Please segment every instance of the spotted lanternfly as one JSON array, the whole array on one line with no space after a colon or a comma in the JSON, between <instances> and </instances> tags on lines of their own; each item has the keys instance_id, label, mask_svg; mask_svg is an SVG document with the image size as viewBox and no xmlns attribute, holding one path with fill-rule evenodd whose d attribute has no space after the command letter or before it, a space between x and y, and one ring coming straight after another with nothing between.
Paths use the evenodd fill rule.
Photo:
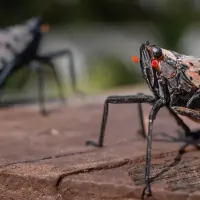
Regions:
<instances>
[{"instance_id":1,"label":"spotted lanternfly","mask_svg":"<svg viewBox=\"0 0 200 200\"><path fill-rule=\"evenodd\" d=\"M139 113L143 137L148 138L147 141L146 164L145 177L146 184L142 196L143 199L146 194L151 196L150 179L150 169L152 138L153 123L160 108L166 107L177 122L184 130L187 137L194 139L182 146L179 152L183 153L186 146L192 143L195 147L200 148L195 141L200 138L200 136L191 131L190 129L179 116L180 115L186 116L195 121L200 121L200 112L198 111L200 107L200 58L196 58L192 56L188 56L153 45L148 42L141 44L140 51L140 65L143 76L153 94L152 96L143 94L124 96L108 96L105 102L100 134L98 143L91 141L87 141L86 145L91 145L99 147L102 147L104 142L104 134L107 120L109 104L138 103ZM148 134L145 133L141 103L148 103L152 105L152 108L149 115L148 130ZM135 56L131 59L135 62L138 62Z\"/></svg>"},{"instance_id":2,"label":"spotted lanternfly","mask_svg":"<svg viewBox=\"0 0 200 200\"><path fill-rule=\"evenodd\" d=\"M44 33L49 31L49 25L43 23L42 17L36 17L31 19L30 19L23 23L5 28L0 30L0 89L4 86L7 79L13 71L20 69L24 66L29 66L36 71L38 75L39 89L39 94L40 110L42 114L47 114L44 103L44 76L42 66L49 66L53 72L56 81L58 86L61 100L64 101L64 94L62 90L61 82L54 64L52 59L62 56L66 55L69 60L70 73L72 81L72 86L74 91L77 91L76 86L76 80L74 68L74 62L73 55L70 49L65 49L58 51L43 54L39 53L41 41ZM27 78L27 75L23 78Z\"/></svg>"}]
</instances>

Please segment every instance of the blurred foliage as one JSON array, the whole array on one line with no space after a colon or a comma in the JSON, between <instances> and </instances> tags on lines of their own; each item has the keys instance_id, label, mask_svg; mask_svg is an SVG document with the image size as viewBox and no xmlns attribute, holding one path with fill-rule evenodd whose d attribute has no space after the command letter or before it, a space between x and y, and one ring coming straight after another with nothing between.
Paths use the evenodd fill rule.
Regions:
<instances>
[{"instance_id":1,"label":"blurred foliage","mask_svg":"<svg viewBox=\"0 0 200 200\"><path fill-rule=\"evenodd\" d=\"M23 0L17 0L13 1L9 0L1 0L0 15L0 27L12 25L16 23L20 23L25 20L34 16L42 16L46 22L56 25L69 24L88 24L98 22L109 23L124 23L128 22L132 23L139 22L149 22L156 26L156 30L155 34L160 39L160 43L166 48L172 49L178 51L178 46L179 40L187 27L193 23L200 21L200 8L194 3L199 1L197 0L118 0L102 0L98 1L92 0ZM135 73L130 70L125 63L115 57L103 56L96 61L88 68L91 84L96 87L105 88L135 83L139 81ZM29 77L23 74L28 74L25 69L13 76L8 86L17 89L22 89L23 85L23 79L27 83ZM16 80L22 80L20 82Z\"/></svg>"},{"instance_id":2,"label":"blurred foliage","mask_svg":"<svg viewBox=\"0 0 200 200\"><path fill-rule=\"evenodd\" d=\"M167 48L175 50L178 50L178 42L187 27L200 19L200 12L197 12L194 8L193 0L180 0L176 1L172 0L167 0L164 6L158 10L154 10L148 9L146 12L147 19L152 22L155 25L161 36L162 44Z\"/></svg>"},{"instance_id":3,"label":"blurred foliage","mask_svg":"<svg viewBox=\"0 0 200 200\"><path fill-rule=\"evenodd\" d=\"M124 62L117 57L113 55L102 55L97 58L91 62L91 63L87 68L88 83L90 88L92 88L92 90L99 89L108 89L117 87L122 86L138 83L143 81L142 77L138 76L136 69L132 63L128 64Z\"/></svg>"},{"instance_id":4,"label":"blurred foliage","mask_svg":"<svg viewBox=\"0 0 200 200\"><path fill-rule=\"evenodd\" d=\"M89 0L37 0L33 1L29 0L17 0L13 1L9 0L1 0L0 15L0 26L4 26L18 23L31 17L41 15L48 22L54 24L81 23L86 23L99 22L110 23L133 22L144 21L153 23L157 28L158 33L161 37L162 44L166 46L166 48L171 48L177 51L177 45L181 36L186 28L192 23L200 20L200 11L196 8L195 3L197 0L128 0L103 0L99 1Z\"/></svg>"}]
</instances>

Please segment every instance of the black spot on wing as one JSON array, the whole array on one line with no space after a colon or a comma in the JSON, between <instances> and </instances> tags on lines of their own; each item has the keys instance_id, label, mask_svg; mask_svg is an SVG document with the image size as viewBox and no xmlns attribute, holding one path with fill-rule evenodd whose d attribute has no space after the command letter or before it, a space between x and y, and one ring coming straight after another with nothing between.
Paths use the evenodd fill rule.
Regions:
<instances>
[{"instance_id":1,"label":"black spot on wing","mask_svg":"<svg viewBox=\"0 0 200 200\"><path fill-rule=\"evenodd\" d=\"M200 75L200 71L198 71L199 76Z\"/></svg>"},{"instance_id":2,"label":"black spot on wing","mask_svg":"<svg viewBox=\"0 0 200 200\"><path fill-rule=\"evenodd\" d=\"M193 78L190 76L191 77L189 77L192 82Z\"/></svg>"},{"instance_id":3,"label":"black spot on wing","mask_svg":"<svg viewBox=\"0 0 200 200\"><path fill-rule=\"evenodd\" d=\"M188 63L192 66L193 66L195 65L191 62Z\"/></svg>"},{"instance_id":4,"label":"black spot on wing","mask_svg":"<svg viewBox=\"0 0 200 200\"><path fill-rule=\"evenodd\" d=\"M188 66L184 64L181 64L180 69L184 71L186 71L188 68Z\"/></svg>"}]
</instances>

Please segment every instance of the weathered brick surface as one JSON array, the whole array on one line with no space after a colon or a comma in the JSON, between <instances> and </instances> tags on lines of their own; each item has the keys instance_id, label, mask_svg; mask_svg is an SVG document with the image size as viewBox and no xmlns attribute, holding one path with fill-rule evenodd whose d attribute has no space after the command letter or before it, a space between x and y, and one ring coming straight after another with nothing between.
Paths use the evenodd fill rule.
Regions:
<instances>
[{"instance_id":1,"label":"weathered brick surface","mask_svg":"<svg viewBox=\"0 0 200 200\"><path fill-rule=\"evenodd\" d=\"M86 139L92 139L97 140L99 132L103 108L103 100L98 103L82 104L63 107L51 113L48 117L44 118L38 114L37 109L30 107L19 108L19 107L1 110L0 115L1 126L0 133L0 199L12 199L16 200L33 199L43 200L80 199L114 199L112 200L121 199L127 200L132 199L139 199L143 188L144 170L144 164L146 149L146 142L138 134L139 126L139 122L137 114L136 105L111 105L109 110L110 112L106 130L105 147L101 148L86 147L84 144ZM152 184L154 199L177 199L194 200L200 198L199 193L199 161L199 152L195 150L184 155L180 162L168 167L173 162L179 148L184 142L178 142L179 136L176 131L179 128L166 110L162 109L159 113L154 126L154 134L152 168L152 176L159 174L162 170L167 168L166 172L161 174L154 180ZM147 118L151 106L145 105L145 117ZM194 123L187 120L191 127L196 128L200 127ZM177 142L173 142L169 139L177 140Z\"/></svg>"}]
</instances>

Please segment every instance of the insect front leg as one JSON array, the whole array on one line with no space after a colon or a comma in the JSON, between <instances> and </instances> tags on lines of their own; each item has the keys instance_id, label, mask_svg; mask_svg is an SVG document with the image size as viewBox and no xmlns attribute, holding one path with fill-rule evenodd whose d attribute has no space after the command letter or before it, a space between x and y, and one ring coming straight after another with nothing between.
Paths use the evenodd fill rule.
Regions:
<instances>
[{"instance_id":1,"label":"insect front leg","mask_svg":"<svg viewBox=\"0 0 200 200\"><path fill-rule=\"evenodd\" d=\"M160 78L159 80L158 78L158 88L159 86L158 90L159 96L163 99L167 99L168 93L168 91L166 85L166 80L164 78ZM143 138L146 138L147 136L144 123L144 119L142 105L140 102L138 105L138 110L141 127L141 130L139 130L139 134L141 134ZM138 93L138 95L140 95L143 93ZM151 104L153 104L153 102L148 102Z\"/></svg>"},{"instance_id":2,"label":"insect front leg","mask_svg":"<svg viewBox=\"0 0 200 200\"><path fill-rule=\"evenodd\" d=\"M164 100L160 99L154 103L154 104L149 115L148 132L147 141L146 158L145 176L145 187L142 194L142 198L143 200L145 195L150 196L151 196L150 178L150 171L151 157L152 141L153 123L159 110L164 106L165 106L166 102Z\"/></svg>"},{"instance_id":3,"label":"insect front leg","mask_svg":"<svg viewBox=\"0 0 200 200\"><path fill-rule=\"evenodd\" d=\"M178 115L168 106L166 106L166 107L170 114L176 121L178 125L182 127L185 132L185 134L186 136L190 135L191 130L190 129ZM145 131L144 117L143 112L142 105L140 102L138 105L138 111L141 127L140 131L139 129L139 134L141 134L143 138L146 138L147 136L146 129ZM153 104L151 103L150 103L151 105Z\"/></svg>"},{"instance_id":4,"label":"insect front leg","mask_svg":"<svg viewBox=\"0 0 200 200\"><path fill-rule=\"evenodd\" d=\"M168 105L166 105L167 108L170 113L174 118L178 124L179 125L184 129L186 136L190 131L190 129L183 121L173 110L172 108L171 110L171 105L175 104L174 103L177 99L178 98L174 98L172 97L176 97L172 95L170 100L170 96L166 82L167 82L167 80L163 78L162 78L158 80L158 84L160 89L159 92L160 90L160 96L164 99L168 101L170 101L170 106Z\"/></svg>"},{"instance_id":5,"label":"insect front leg","mask_svg":"<svg viewBox=\"0 0 200 200\"><path fill-rule=\"evenodd\" d=\"M144 121L143 112L142 105L140 102L138 105L138 110L141 127L141 130L139 130L139 134L141 134L143 138L146 138L147 136L145 128ZM158 80L158 84L159 88L158 90L160 98L161 96L163 99L167 99L168 91L167 91L165 79L161 78ZM138 95L140 95L143 93L138 93ZM148 103L153 104L153 102L150 102Z\"/></svg>"},{"instance_id":6,"label":"insect front leg","mask_svg":"<svg viewBox=\"0 0 200 200\"><path fill-rule=\"evenodd\" d=\"M105 130L107 121L108 115L109 104L125 104L130 103L128 104L139 103L148 103L152 102L152 103L156 101L155 97L148 95L131 95L129 96L111 96L107 97L107 98L104 103L104 108L102 120L100 133L99 138L99 139L98 143L97 143L93 141L86 141L86 145L91 145L97 147L103 147L104 143Z\"/></svg>"},{"instance_id":7,"label":"insect front leg","mask_svg":"<svg viewBox=\"0 0 200 200\"><path fill-rule=\"evenodd\" d=\"M158 81L159 91L158 89L159 95L159 96L163 98L161 99L167 99L169 95L168 96L168 91L166 85L166 80L162 78L161 77ZM143 114L142 105L140 102L138 105L139 120L140 118L141 130L139 132L145 139L147 136L144 123L144 119ZM177 114L171 110L169 106L166 106L171 115L173 116L179 125L183 127L186 132L189 132L190 130L187 126L183 121L181 118L179 118ZM151 105L154 103L150 102ZM141 94L143 93L139 93L137 94Z\"/></svg>"}]
</instances>

